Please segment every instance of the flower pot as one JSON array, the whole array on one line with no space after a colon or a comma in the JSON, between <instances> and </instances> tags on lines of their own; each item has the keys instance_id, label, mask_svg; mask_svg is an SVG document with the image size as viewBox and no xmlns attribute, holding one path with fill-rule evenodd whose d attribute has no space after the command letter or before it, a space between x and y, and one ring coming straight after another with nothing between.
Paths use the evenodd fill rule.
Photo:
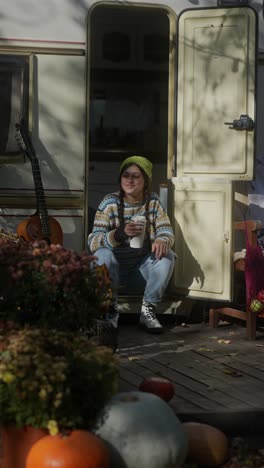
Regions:
<instances>
[{"instance_id":1,"label":"flower pot","mask_svg":"<svg viewBox=\"0 0 264 468\"><path fill-rule=\"evenodd\" d=\"M1 436L0 447L0 468L26 468L26 458L29 451L32 445L37 441L48 434L48 431L31 427L18 428L12 426L8 427L2 427L0 432Z\"/></svg>"}]
</instances>

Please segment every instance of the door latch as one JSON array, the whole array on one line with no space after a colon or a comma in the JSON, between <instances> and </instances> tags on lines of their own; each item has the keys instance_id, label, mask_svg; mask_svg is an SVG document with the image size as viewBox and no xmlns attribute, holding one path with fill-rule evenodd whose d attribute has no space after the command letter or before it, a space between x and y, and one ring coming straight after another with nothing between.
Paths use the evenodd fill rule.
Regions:
<instances>
[{"instance_id":1,"label":"door latch","mask_svg":"<svg viewBox=\"0 0 264 468\"><path fill-rule=\"evenodd\" d=\"M229 230L225 230L223 234L223 239L227 244L229 240Z\"/></svg>"},{"instance_id":2,"label":"door latch","mask_svg":"<svg viewBox=\"0 0 264 468\"><path fill-rule=\"evenodd\" d=\"M243 131L244 130L253 130L255 126L255 124L252 118L251 118L246 114L242 114L239 119L232 120L234 121L232 122L225 122L225 125L229 125L230 130L231 129Z\"/></svg>"}]
</instances>

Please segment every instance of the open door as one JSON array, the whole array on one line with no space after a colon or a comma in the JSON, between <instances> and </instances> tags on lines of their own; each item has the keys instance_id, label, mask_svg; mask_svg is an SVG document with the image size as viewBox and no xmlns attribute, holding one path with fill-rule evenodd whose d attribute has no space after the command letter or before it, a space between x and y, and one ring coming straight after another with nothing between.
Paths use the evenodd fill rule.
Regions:
<instances>
[{"instance_id":1,"label":"open door","mask_svg":"<svg viewBox=\"0 0 264 468\"><path fill-rule=\"evenodd\" d=\"M178 33L178 89L177 142L177 176L214 176L232 179L252 180L253 175L254 131L255 107L255 64L256 18L255 12L249 8L230 8L226 9L206 9L185 11L179 18Z\"/></svg>"},{"instance_id":2,"label":"open door","mask_svg":"<svg viewBox=\"0 0 264 468\"><path fill-rule=\"evenodd\" d=\"M192 297L230 300L232 292L232 268L233 264L232 251L232 206L230 202L233 196L233 186L231 181L209 181L186 178L173 180L175 184L174 227L176 242L176 249L178 256L175 266L175 282L178 292Z\"/></svg>"},{"instance_id":3,"label":"open door","mask_svg":"<svg viewBox=\"0 0 264 468\"><path fill-rule=\"evenodd\" d=\"M179 256L175 272L174 283L179 290L193 297L227 300L232 300L233 230L233 209L234 199L233 180L249 180L253 178L254 163L255 78L256 14L251 8L236 8L187 10L179 17L178 32L177 154L177 177L172 179L174 190L174 216L176 236L175 249Z\"/></svg>"}]
</instances>

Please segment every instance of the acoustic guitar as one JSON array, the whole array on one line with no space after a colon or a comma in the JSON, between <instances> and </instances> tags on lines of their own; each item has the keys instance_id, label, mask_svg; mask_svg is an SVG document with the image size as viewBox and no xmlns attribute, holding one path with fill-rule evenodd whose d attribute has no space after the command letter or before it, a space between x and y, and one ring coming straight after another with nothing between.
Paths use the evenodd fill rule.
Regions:
<instances>
[{"instance_id":1,"label":"acoustic guitar","mask_svg":"<svg viewBox=\"0 0 264 468\"><path fill-rule=\"evenodd\" d=\"M50 244L62 244L63 240L63 234L61 226L55 218L49 216L48 214L45 197L41 175L38 158L37 157L30 137L23 120L21 122L16 124L16 140L21 151L27 156L31 163L36 197L36 202L37 208L36 213L20 223L19 224L16 229L17 234L27 241L45 240Z\"/></svg>"}]
</instances>

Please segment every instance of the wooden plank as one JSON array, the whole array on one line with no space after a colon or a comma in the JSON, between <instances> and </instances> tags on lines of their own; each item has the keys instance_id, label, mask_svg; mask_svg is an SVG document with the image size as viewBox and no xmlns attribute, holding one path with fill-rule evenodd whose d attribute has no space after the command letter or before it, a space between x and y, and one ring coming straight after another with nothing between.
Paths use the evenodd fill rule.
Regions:
<instances>
[{"instance_id":1,"label":"wooden plank","mask_svg":"<svg viewBox=\"0 0 264 468\"><path fill-rule=\"evenodd\" d=\"M179 396L208 411L211 410L219 410L219 407L225 408L221 401L216 401L213 394L215 392L210 392L205 385L196 383L191 379L155 361L151 360L146 360L148 361L140 360L140 366L148 368L162 376L169 379L176 384L177 384L176 391Z\"/></svg>"},{"instance_id":2,"label":"wooden plank","mask_svg":"<svg viewBox=\"0 0 264 468\"><path fill-rule=\"evenodd\" d=\"M235 360L233 361L239 362L243 364L247 365L256 370L263 373L263 377L264 375L264 357L263 355L262 362L256 360L254 355L251 357L247 355L243 355L239 353L231 357Z\"/></svg>"},{"instance_id":3,"label":"wooden plank","mask_svg":"<svg viewBox=\"0 0 264 468\"><path fill-rule=\"evenodd\" d=\"M240 386L246 380L251 386L254 385L258 386L262 394L263 390L263 384L260 382L256 382L256 379L242 372L240 373L244 376L243 381L237 379L232 378L232 375L232 374L229 375L224 372L227 367L221 363L219 358L215 359L208 355L208 356L195 351L192 351L187 354L192 353L187 358L187 362L195 362L195 367L199 364L198 360L202 366L203 363L203 371L206 375L210 376L211 375L215 377L224 383L230 383L234 385L238 384ZM239 356L228 356L232 363L232 360L237 358L240 360Z\"/></svg>"},{"instance_id":4,"label":"wooden plank","mask_svg":"<svg viewBox=\"0 0 264 468\"><path fill-rule=\"evenodd\" d=\"M156 360L194 379L202 382L212 388L221 392L223 401L229 401L230 405L233 409L240 409L245 406L260 407L262 406L263 398L263 386L260 382L259 386L254 379L243 374L242 377L232 377L232 374L227 374L224 372L226 368L217 362L196 354L195 352L189 351L181 355L181 359L176 364L172 364L166 360L166 356L158 357ZM203 363L197 362L197 357L205 360ZM254 388L254 401L252 401L252 391ZM218 370L214 367L218 365Z\"/></svg>"},{"instance_id":5,"label":"wooden plank","mask_svg":"<svg viewBox=\"0 0 264 468\"><path fill-rule=\"evenodd\" d=\"M243 363L244 362L238 362L234 359L229 358L231 357L225 356L220 357L216 360L221 363L224 363L230 367L237 370L249 375L257 380L259 380L264 381L264 372L258 369L255 369L248 365Z\"/></svg>"},{"instance_id":6,"label":"wooden plank","mask_svg":"<svg viewBox=\"0 0 264 468\"><path fill-rule=\"evenodd\" d=\"M221 370L221 368L230 369L230 374L233 370L243 374L243 380L238 379L231 384L238 387L244 392L246 397L247 395L252 404L252 390L254 387L254 395L255 397L254 406L259 405L263 394L263 385L262 381L246 372L244 370L242 366L236 366L233 360L235 356L227 356L222 354L213 360L212 353L205 355L212 361L213 367ZM200 356L204 356L203 352L197 351L196 352ZM246 369L248 372L248 367Z\"/></svg>"},{"instance_id":7,"label":"wooden plank","mask_svg":"<svg viewBox=\"0 0 264 468\"><path fill-rule=\"evenodd\" d=\"M121 359L126 358L140 356L148 357L157 354L162 353L166 351L166 347L169 352L174 352L176 353L179 347L179 344L167 343L162 342L160 343L150 343L138 346L128 347L119 348L118 353Z\"/></svg>"},{"instance_id":8,"label":"wooden plank","mask_svg":"<svg viewBox=\"0 0 264 468\"><path fill-rule=\"evenodd\" d=\"M196 405L189 401L187 401L181 398L180 397L177 391L170 402L170 406L171 405L178 408L180 407L182 412L183 411L189 412L192 411L196 411L200 409ZM156 376L160 376L159 374L155 373L149 369L142 367L135 362L133 360L133 362L125 364L122 365L123 369L125 366L125 369L130 370L134 373L140 376L141 380L141 381L146 377L155 375Z\"/></svg>"},{"instance_id":9,"label":"wooden plank","mask_svg":"<svg viewBox=\"0 0 264 468\"><path fill-rule=\"evenodd\" d=\"M123 367L121 367L120 370L120 378L125 381L132 385L137 389L142 380L143 379L129 370Z\"/></svg>"},{"instance_id":10,"label":"wooden plank","mask_svg":"<svg viewBox=\"0 0 264 468\"><path fill-rule=\"evenodd\" d=\"M242 355L246 357L249 357L254 362L257 364L263 365L264 361L264 346L262 350L262 348L258 348L256 343L256 348L255 350L251 350L246 353L242 351L241 354Z\"/></svg>"},{"instance_id":11,"label":"wooden plank","mask_svg":"<svg viewBox=\"0 0 264 468\"><path fill-rule=\"evenodd\" d=\"M141 381L146 377L154 375L156 375L157 374L153 373L151 369L144 368L139 365L138 363L140 360L139 361L135 361L124 363L122 365L123 368L128 369L129 369L136 374L141 377Z\"/></svg>"},{"instance_id":12,"label":"wooden plank","mask_svg":"<svg viewBox=\"0 0 264 468\"><path fill-rule=\"evenodd\" d=\"M219 385L219 381L215 377L206 375L203 371L203 369L200 365L198 369L187 366L192 362L187 360L175 363L170 363L169 366L171 369L175 370L179 373L188 378L193 379L193 384L192 389L197 387L200 392L199 384L204 384L208 387L206 390L210 392L211 398L220 403L224 406L228 408L235 409L240 409L243 407L248 407L248 399L243 397L241 393L239 399L232 394L224 392L218 389ZM155 360L161 363L164 363L165 356L161 356L155 359ZM184 355L180 357L184 360Z\"/></svg>"},{"instance_id":13,"label":"wooden plank","mask_svg":"<svg viewBox=\"0 0 264 468\"><path fill-rule=\"evenodd\" d=\"M121 392L125 392L134 391L137 389L134 386L124 380L120 380L119 382L119 386L118 391Z\"/></svg>"},{"instance_id":14,"label":"wooden plank","mask_svg":"<svg viewBox=\"0 0 264 468\"><path fill-rule=\"evenodd\" d=\"M175 395L170 404L174 411L182 417L186 415L187 420L201 417L204 422L217 420L224 425L229 424L231 412L235 415L253 415L261 414L263 405L264 351L258 344L264 344L264 339L253 342L246 340L245 329L236 325L229 327L220 327L216 330L198 324L185 327L173 327L172 331L165 329L163 334L157 338L138 331L134 326L125 327L125 333L120 333L119 353L120 357L120 390L125 391L137 390L139 384L145 376L154 375L161 375L175 383ZM230 340L230 344L219 343L219 339ZM242 426L247 430L247 416ZM221 414L227 415L221 421ZM235 373L243 375L235 378Z\"/></svg>"}]
</instances>

